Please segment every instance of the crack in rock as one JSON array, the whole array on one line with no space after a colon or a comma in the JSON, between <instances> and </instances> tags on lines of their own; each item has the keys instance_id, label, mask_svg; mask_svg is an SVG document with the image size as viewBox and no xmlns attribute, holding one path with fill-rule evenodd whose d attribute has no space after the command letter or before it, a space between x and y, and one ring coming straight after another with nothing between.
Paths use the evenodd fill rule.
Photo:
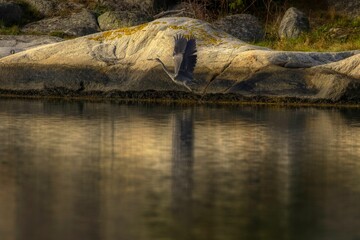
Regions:
<instances>
[{"instance_id":1,"label":"crack in rock","mask_svg":"<svg viewBox=\"0 0 360 240\"><path fill-rule=\"evenodd\" d=\"M235 56L233 56L231 60L223 66L223 67L219 73L215 73L212 77L208 83L205 87L203 91L202 95L206 94L206 91L209 86L213 81L230 67L233 61L237 56L236 54ZM230 55L231 56L233 54L234 50L233 50ZM230 60L230 57L229 58Z\"/></svg>"}]
</instances>

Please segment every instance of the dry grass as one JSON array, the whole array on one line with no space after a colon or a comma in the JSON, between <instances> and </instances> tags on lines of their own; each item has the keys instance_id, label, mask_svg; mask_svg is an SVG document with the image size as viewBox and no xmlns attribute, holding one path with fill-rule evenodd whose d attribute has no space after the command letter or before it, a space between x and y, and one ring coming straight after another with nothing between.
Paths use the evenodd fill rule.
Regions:
<instances>
[{"instance_id":1,"label":"dry grass","mask_svg":"<svg viewBox=\"0 0 360 240\"><path fill-rule=\"evenodd\" d=\"M214 0L182 0L188 3L193 7L196 18L211 22L222 16L234 13L249 13L258 17L265 27L266 31L266 36L264 41L255 44L271 48L276 50L297 51L342 51L360 49L360 18L356 19L352 19L338 14L334 8L330 8L326 11L310 10L322 3L315 4L311 1L303 1L302 6L298 1L284 0ZM279 39L277 31L282 17L286 9L291 6L296 6L305 11L309 17L311 27L311 31L302 35L296 39L291 39L283 40Z\"/></svg>"},{"instance_id":2,"label":"dry grass","mask_svg":"<svg viewBox=\"0 0 360 240\"><path fill-rule=\"evenodd\" d=\"M295 39L280 39L277 35L278 23L269 24L266 30L267 34L265 40L255 44L268 47L276 50L299 51L343 51L360 49L360 18L354 19L334 13L331 9L327 12L318 12L313 14L310 18L311 31Z\"/></svg>"},{"instance_id":3,"label":"dry grass","mask_svg":"<svg viewBox=\"0 0 360 240\"><path fill-rule=\"evenodd\" d=\"M313 51L322 52L334 52L341 51L356 50L360 49L360 38L352 41L343 42L325 41L323 39L310 41L308 37L303 37L296 39L283 40L275 41L264 41L255 44L258 45L268 47L275 50L292 51L300 51L315 52Z\"/></svg>"},{"instance_id":4,"label":"dry grass","mask_svg":"<svg viewBox=\"0 0 360 240\"><path fill-rule=\"evenodd\" d=\"M330 8L326 11L310 11L313 3L308 4L309 9L307 11L309 18L311 27L311 31L295 39L279 39L277 31L284 12L290 5L288 0L219 0L181 0L189 5L196 18L211 22L222 16L234 13L249 13L257 16L266 28L266 38L261 42L254 44L271 48L276 50L297 51L340 51L360 49L360 18L356 19L351 19L346 16L339 15L334 8ZM66 2L70 2L82 4L99 15L108 10L109 7L101 4L99 0L60 0ZM19 24L21 26L40 18L39 14L27 4L20 3L25 10L25 14L23 22ZM15 35L20 33L20 26L15 26L5 27L0 21L0 34L8 34ZM117 3L117 7L121 8L125 3L118 1L113 1ZM68 14L71 9L62 14ZM59 33L51 33L55 35Z\"/></svg>"},{"instance_id":5,"label":"dry grass","mask_svg":"<svg viewBox=\"0 0 360 240\"><path fill-rule=\"evenodd\" d=\"M10 27L6 27L1 24L1 21L0 24L0 35L16 35L20 34L20 30L19 26L15 25Z\"/></svg>"}]
</instances>

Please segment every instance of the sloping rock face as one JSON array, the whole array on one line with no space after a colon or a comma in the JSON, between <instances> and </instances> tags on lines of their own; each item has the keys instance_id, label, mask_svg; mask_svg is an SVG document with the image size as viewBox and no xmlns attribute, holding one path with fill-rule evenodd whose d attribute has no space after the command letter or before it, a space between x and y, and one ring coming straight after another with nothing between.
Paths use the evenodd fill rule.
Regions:
<instances>
[{"instance_id":1,"label":"sloping rock face","mask_svg":"<svg viewBox=\"0 0 360 240\"><path fill-rule=\"evenodd\" d=\"M262 27L260 23L256 17L249 14L238 14L227 16L218 20L214 22L214 26L246 42L254 42L262 40L265 35L264 29Z\"/></svg>"},{"instance_id":2,"label":"sloping rock face","mask_svg":"<svg viewBox=\"0 0 360 240\"><path fill-rule=\"evenodd\" d=\"M95 92L110 93L116 91L144 91L148 90L163 91L188 91L187 89L172 82L158 63L147 59L159 57L170 70L173 66L172 54L175 34L182 33L188 36L192 35L197 39L198 59L194 74L195 79L191 87L196 94L216 93L249 96L290 97L302 99L324 99L332 101L337 101L345 99L360 100L360 70L359 66L360 56L359 51L332 53L311 53L274 51L250 45L214 28L208 23L198 20L187 18L162 18L149 23L130 28L119 29L95 34L46 46L35 48L0 59L0 91L25 91L30 90L43 91L56 91L56 89L65 89L81 93L88 93Z\"/></svg>"},{"instance_id":3,"label":"sloping rock face","mask_svg":"<svg viewBox=\"0 0 360 240\"><path fill-rule=\"evenodd\" d=\"M44 34L51 33L63 33L69 36L82 36L97 32L100 30L97 24L96 16L87 10L85 9L77 13L73 13L69 16L56 16L58 17L44 19L37 22L31 23L26 25L22 30L23 32L28 33Z\"/></svg>"},{"instance_id":4,"label":"sloping rock face","mask_svg":"<svg viewBox=\"0 0 360 240\"><path fill-rule=\"evenodd\" d=\"M16 35L15 36L9 35L0 35L0 58L26 50L32 48L42 45L44 45L52 43L56 43L62 41L63 41L63 39L55 37L48 36Z\"/></svg>"},{"instance_id":5,"label":"sloping rock face","mask_svg":"<svg viewBox=\"0 0 360 240\"><path fill-rule=\"evenodd\" d=\"M301 33L306 32L310 30L310 26L309 21L307 17L304 13L297 9L293 7L291 7L285 12L284 16L281 21L278 33L281 39L282 38L295 38L300 37Z\"/></svg>"}]
</instances>

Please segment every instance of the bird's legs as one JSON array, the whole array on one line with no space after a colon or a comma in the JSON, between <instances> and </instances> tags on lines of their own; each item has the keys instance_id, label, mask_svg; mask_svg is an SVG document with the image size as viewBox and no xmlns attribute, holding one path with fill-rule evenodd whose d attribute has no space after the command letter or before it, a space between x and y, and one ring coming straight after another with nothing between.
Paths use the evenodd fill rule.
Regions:
<instances>
[{"instance_id":1,"label":"bird's legs","mask_svg":"<svg viewBox=\"0 0 360 240\"><path fill-rule=\"evenodd\" d=\"M185 87L191 92L192 92L191 88L188 86L187 85L184 81L183 86Z\"/></svg>"}]
</instances>

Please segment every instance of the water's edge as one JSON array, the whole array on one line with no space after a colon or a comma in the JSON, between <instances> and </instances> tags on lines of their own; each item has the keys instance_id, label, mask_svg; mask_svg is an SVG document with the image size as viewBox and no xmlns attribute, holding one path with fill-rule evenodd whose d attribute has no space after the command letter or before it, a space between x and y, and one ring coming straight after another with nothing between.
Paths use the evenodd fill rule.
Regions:
<instances>
[{"instance_id":1,"label":"water's edge","mask_svg":"<svg viewBox=\"0 0 360 240\"><path fill-rule=\"evenodd\" d=\"M53 98L78 99L85 100L116 100L123 101L170 102L197 104L207 103L222 104L258 104L281 105L297 105L304 106L308 105L313 106L339 106L360 107L360 99L345 99L334 100L324 99L288 97L268 96L260 96L256 95L250 96L245 96L240 94L230 93L209 93L202 95L203 94L179 91L158 91L154 90L138 91L120 91L116 90L110 91L88 91L74 90L63 88L50 88L52 89L34 90L14 90L0 89L0 98L38 98L42 99Z\"/></svg>"},{"instance_id":2,"label":"water's edge","mask_svg":"<svg viewBox=\"0 0 360 240\"><path fill-rule=\"evenodd\" d=\"M360 99L350 99L344 98L336 100L313 98L282 97L274 96L260 96L256 95L250 96L245 96L240 94L230 93L209 93L202 95L203 94L179 91L158 91L154 90L138 91L120 91L116 90L110 91L90 91L74 90L63 88L48 88L50 89L34 90L14 90L0 89L0 98L38 98L42 99L53 98L90 100L118 100L122 101L171 102L177 103L200 104L206 103L217 104L254 104L296 106L336 106L340 107L344 106L349 107L360 107Z\"/></svg>"}]
</instances>

